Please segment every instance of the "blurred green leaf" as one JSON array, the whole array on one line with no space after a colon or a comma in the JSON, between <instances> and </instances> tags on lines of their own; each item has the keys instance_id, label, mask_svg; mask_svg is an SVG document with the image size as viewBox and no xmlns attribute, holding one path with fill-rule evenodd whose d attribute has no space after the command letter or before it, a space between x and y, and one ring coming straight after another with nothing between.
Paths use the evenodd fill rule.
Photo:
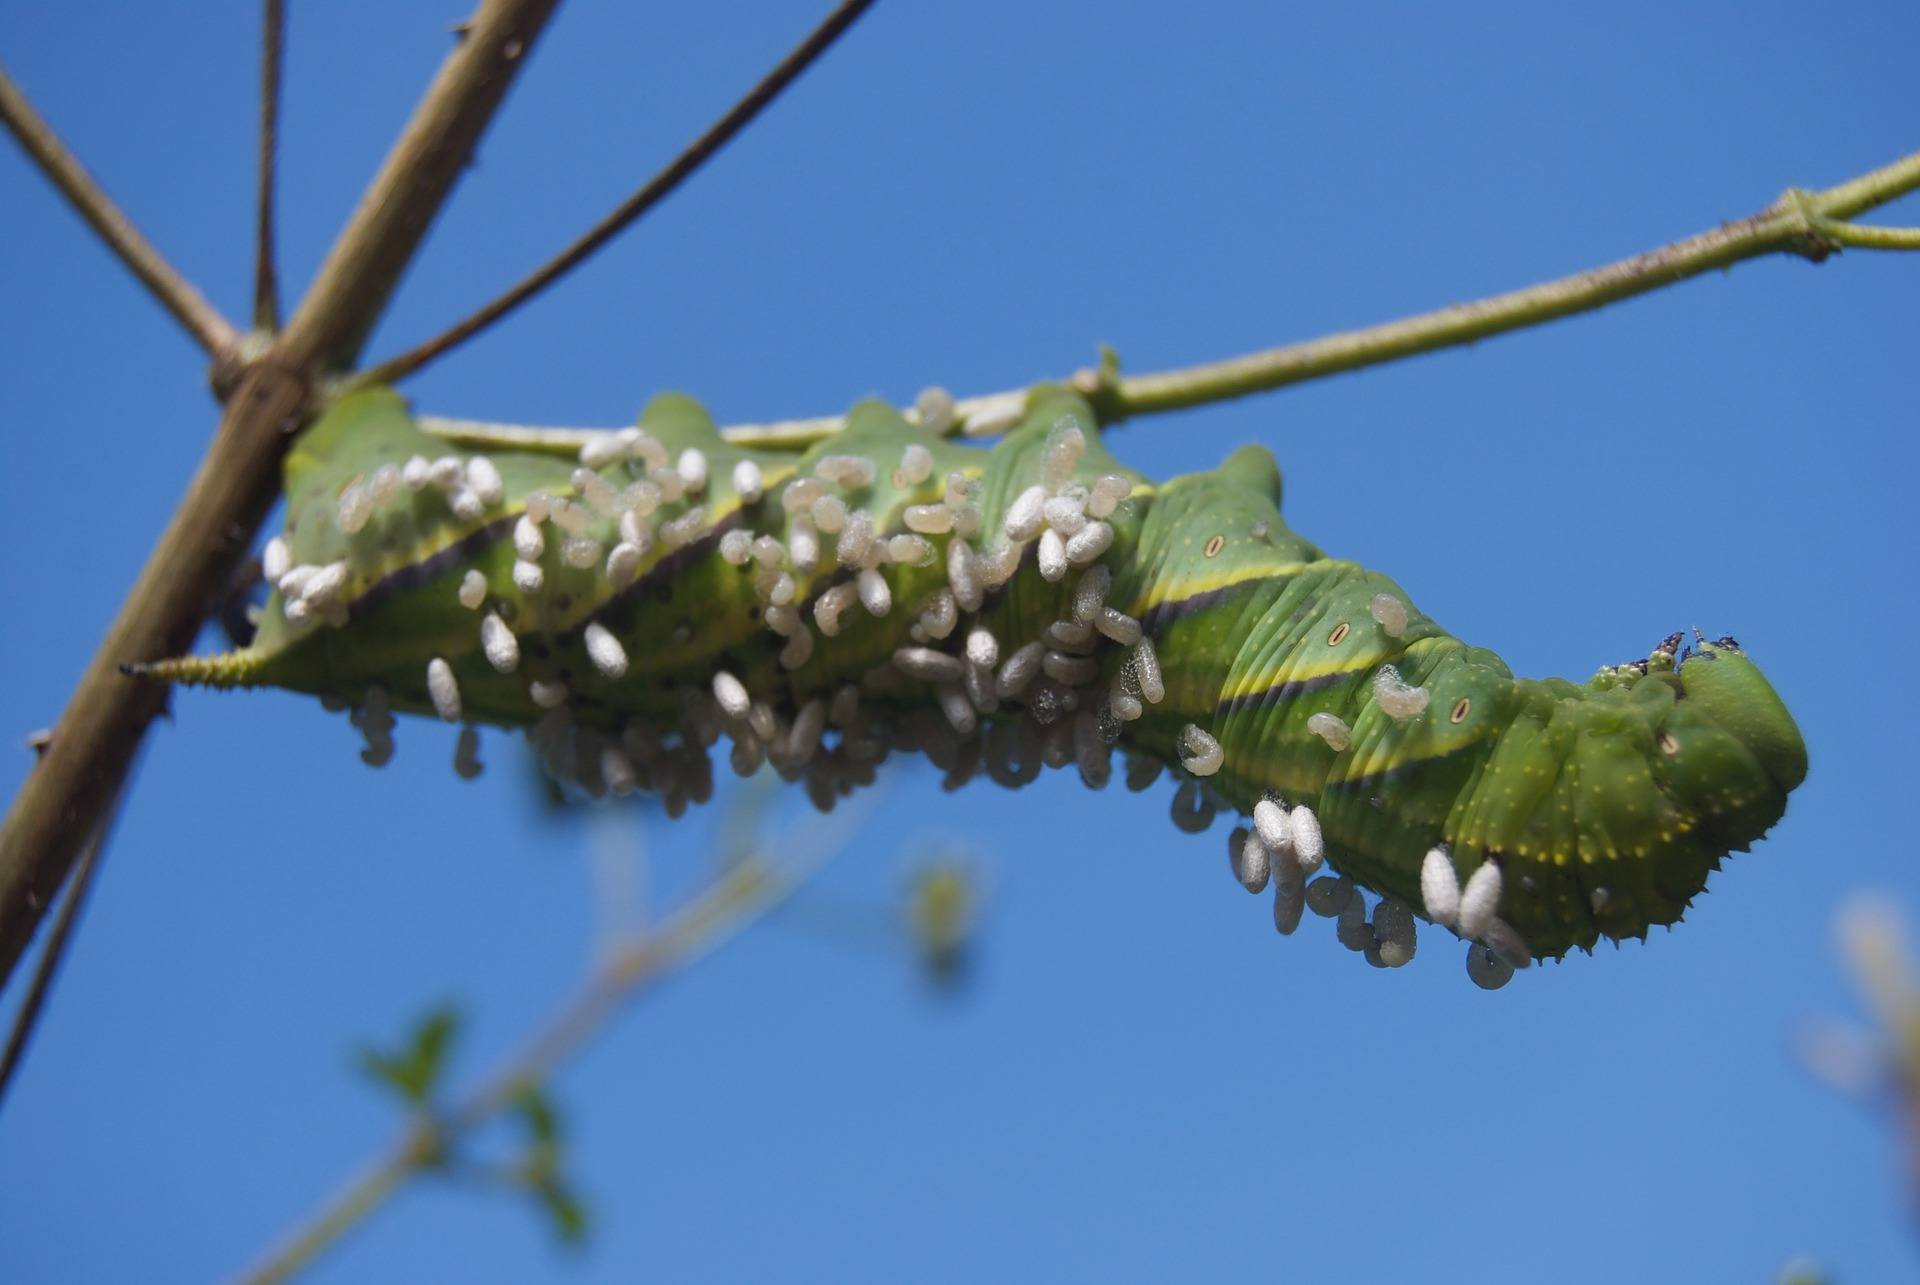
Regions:
<instances>
[{"instance_id":1,"label":"blurred green leaf","mask_svg":"<svg viewBox=\"0 0 1920 1285\"><path fill-rule=\"evenodd\" d=\"M938 856L925 860L912 878L906 911L912 939L930 980L938 987L951 988L963 980L971 950L981 898L980 880L968 861L957 857Z\"/></svg>"},{"instance_id":2,"label":"blurred green leaf","mask_svg":"<svg viewBox=\"0 0 1920 1285\"><path fill-rule=\"evenodd\" d=\"M574 1247L584 1246L588 1233L588 1216L585 1207L567 1185L555 1178L541 1184L535 1188L536 1197L549 1218L554 1234L562 1243Z\"/></svg>"},{"instance_id":3,"label":"blurred green leaf","mask_svg":"<svg viewBox=\"0 0 1920 1285\"><path fill-rule=\"evenodd\" d=\"M528 1133L527 1149L520 1163L520 1170L526 1183L536 1189L555 1180L562 1167L561 1150L563 1139L559 1111L540 1086L528 1084L516 1092L512 1110L520 1118Z\"/></svg>"},{"instance_id":4,"label":"blurred green leaf","mask_svg":"<svg viewBox=\"0 0 1920 1285\"><path fill-rule=\"evenodd\" d=\"M1784 1264L1777 1279L1777 1285L1830 1285L1830 1278L1820 1264L1808 1257L1798 1256Z\"/></svg>"},{"instance_id":5,"label":"blurred green leaf","mask_svg":"<svg viewBox=\"0 0 1920 1285\"><path fill-rule=\"evenodd\" d=\"M396 1092L413 1109L425 1108L432 1098L447 1064L447 1057L462 1020L459 1010L449 1003L432 1009L417 1022L402 1049L396 1052L387 1052L370 1046L361 1048L358 1055L360 1069L371 1078Z\"/></svg>"},{"instance_id":6,"label":"blurred green leaf","mask_svg":"<svg viewBox=\"0 0 1920 1285\"><path fill-rule=\"evenodd\" d=\"M537 1143L556 1147L560 1140L560 1125L558 1111L543 1089L536 1085L526 1085L515 1097L515 1109L527 1127L530 1138Z\"/></svg>"}]
</instances>

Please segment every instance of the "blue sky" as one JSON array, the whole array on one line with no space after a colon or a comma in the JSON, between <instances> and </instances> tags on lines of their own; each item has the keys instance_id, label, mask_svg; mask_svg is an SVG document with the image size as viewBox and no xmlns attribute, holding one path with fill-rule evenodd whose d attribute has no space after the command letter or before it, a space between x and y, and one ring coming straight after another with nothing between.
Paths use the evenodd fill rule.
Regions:
<instances>
[{"instance_id":1,"label":"blue sky","mask_svg":"<svg viewBox=\"0 0 1920 1285\"><path fill-rule=\"evenodd\" d=\"M401 1197L312 1275L314 1280L1145 1280L1283 1274L1311 1280L1763 1280L1803 1252L1851 1282L1911 1277L1918 1250L1887 1122L1810 1078L1790 1053L1806 1022L1859 1008L1832 946L1832 911L1854 890L1884 888L1920 915L1904 762L1920 703L1899 659L1915 626L1913 362L1920 259L1850 252L1824 265L1769 260L1552 327L1264 398L1116 429L1114 449L1151 475L1208 467L1248 439L1272 446L1287 473L1287 520L1329 550L1386 570L1456 635L1497 648L1520 673L1585 675L1689 624L1740 637L1801 720L1813 771L1775 835L1729 865L1679 930L1478 992L1436 935L1406 970L1370 971L1316 921L1285 942L1227 874L1221 835L1183 836L1165 818L1171 790L1091 793L1060 775L1027 790L942 793L930 768L901 766L820 888L643 1002L555 1084L598 1233L572 1256L516 1201L427 1184ZM551 423L623 423L658 389L689 390L728 420L830 412L864 395L988 391L1074 370L1108 342L1137 370L1198 361L1486 294L1630 253L1759 208L1786 186L1831 184L1920 147L1913 5L1622 5L884 4L764 122L592 267L408 388L427 411ZM10 1281L201 1280L242 1266L390 1140L396 1113L351 1070L352 1050L449 997L472 1013L454 1072L462 1083L512 1049L574 983L595 947L589 828L542 818L509 743L490 739L480 783L452 776L450 730L405 723L391 767L363 768L344 720L292 696L186 694L154 735L70 964L0 1126L0 1232ZM0 481L15 543L0 568L0 741L51 722L186 482L215 419L197 354L6 147L0 149ZM370 348L381 355L438 329L571 237L702 127L818 17L817 5L570 6L550 33ZM231 316L246 312L256 5L80 4L0 9L0 56L114 194ZM439 58L459 5L294 5L282 189L285 277L304 282ZM973 984L957 1002L931 1001L902 950L822 928L894 905L917 853L942 842L967 849L993 888ZM607 828L645 846L658 900L697 881L719 817L714 807L674 824L616 816ZM28 765L0 752L0 787L11 793ZM784 799L784 841L811 823Z\"/></svg>"}]
</instances>

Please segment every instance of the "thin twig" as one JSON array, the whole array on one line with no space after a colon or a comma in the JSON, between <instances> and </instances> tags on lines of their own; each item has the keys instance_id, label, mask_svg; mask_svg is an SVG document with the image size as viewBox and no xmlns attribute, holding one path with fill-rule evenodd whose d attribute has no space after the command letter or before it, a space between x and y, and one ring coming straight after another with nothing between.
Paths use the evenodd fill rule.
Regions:
<instances>
[{"instance_id":1,"label":"thin twig","mask_svg":"<svg viewBox=\"0 0 1920 1285\"><path fill-rule=\"evenodd\" d=\"M1840 220L1920 188L1920 151L1861 177L1816 193L1793 190L1760 213L1633 257L1543 284L1358 330L1207 364L1134 376L1084 369L1069 380L1089 395L1104 423L1218 402L1481 339L1588 311L1754 257L1785 252L1819 260L1840 245L1882 250L1920 249L1920 229L1865 227ZM424 416L423 428L464 445L572 454L604 429L553 429ZM731 443L773 449L794 449L831 436L845 424L842 415L733 426L721 430ZM1006 429L1026 397L1023 389L959 400L953 432L978 437Z\"/></svg>"},{"instance_id":2,"label":"thin twig","mask_svg":"<svg viewBox=\"0 0 1920 1285\"><path fill-rule=\"evenodd\" d=\"M435 416L417 416L416 421L423 430L472 449L510 449L567 456L576 455L583 445L616 429L606 428L529 426ZM722 434L735 443L766 449L799 449L837 433L844 423L842 415L723 427ZM1024 410L1028 390L1022 389L964 399L955 402L956 431L969 436L986 436L1006 431ZM903 414L917 423L918 412L908 407Z\"/></svg>"},{"instance_id":3,"label":"thin twig","mask_svg":"<svg viewBox=\"0 0 1920 1285\"><path fill-rule=\"evenodd\" d=\"M206 352L217 358L231 351L238 332L200 292L160 254L45 122L4 69L0 67L0 119L45 176L104 243Z\"/></svg>"},{"instance_id":4,"label":"thin twig","mask_svg":"<svg viewBox=\"0 0 1920 1285\"><path fill-rule=\"evenodd\" d=\"M1842 246L1857 248L1889 250L1920 250L1920 228L1865 225L1836 220L1823 219L1816 222L1817 229L1822 236Z\"/></svg>"},{"instance_id":5,"label":"thin twig","mask_svg":"<svg viewBox=\"0 0 1920 1285\"><path fill-rule=\"evenodd\" d=\"M48 993L59 968L101 862L106 837L118 808L117 799L106 816L101 819L85 844L65 893L65 898L52 927L0 1058L0 1104L4 1104L6 1093L23 1058Z\"/></svg>"},{"instance_id":6,"label":"thin twig","mask_svg":"<svg viewBox=\"0 0 1920 1285\"><path fill-rule=\"evenodd\" d=\"M1749 259L1775 253L1793 253L1819 262L1834 248L1821 231L1821 221L1852 205L1856 193L1871 191L1880 203L1920 186L1920 151L1869 175L1825 192L1792 191L1759 213L1627 259L1547 283L1373 327L1185 369L1101 381L1093 396L1105 419L1118 420L1216 402L1481 339L1598 308Z\"/></svg>"},{"instance_id":7,"label":"thin twig","mask_svg":"<svg viewBox=\"0 0 1920 1285\"><path fill-rule=\"evenodd\" d=\"M349 368L449 191L469 162L479 139L559 0L483 0L478 11L461 29L458 46L445 62L318 271L308 295L288 323L277 352L282 359L300 366L318 360L334 371Z\"/></svg>"},{"instance_id":8,"label":"thin twig","mask_svg":"<svg viewBox=\"0 0 1920 1285\"><path fill-rule=\"evenodd\" d=\"M818 59L869 8L875 0L842 0L824 21L786 55L779 64L669 164L568 247L485 306L441 334L408 351L373 366L358 383L391 383L399 381L497 322L591 256L675 190L777 98L780 93Z\"/></svg>"},{"instance_id":9,"label":"thin twig","mask_svg":"<svg viewBox=\"0 0 1920 1285\"><path fill-rule=\"evenodd\" d=\"M71 868L94 818L122 786L134 753L166 697L159 685L126 677L120 665L183 653L254 537L278 491L279 465L292 431L309 411L316 364L351 359L451 189L557 0L482 0L465 36L443 65L287 326L263 356L243 367L208 453L63 714L47 752L29 774L0 828L0 987L8 977Z\"/></svg>"},{"instance_id":10,"label":"thin twig","mask_svg":"<svg viewBox=\"0 0 1920 1285\"><path fill-rule=\"evenodd\" d=\"M453 1153L462 1139L510 1107L528 1087L540 1085L605 1027L611 1018L652 986L673 976L785 900L845 845L866 809L855 809L824 828L795 855L775 864L756 851L729 868L695 899L645 937L606 958L540 1032L442 1116L415 1121L384 1157L364 1170L265 1259L239 1278L246 1285L282 1282L303 1269L437 1159Z\"/></svg>"},{"instance_id":11,"label":"thin twig","mask_svg":"<svg viewBox=\"0 0 1920 1285\"><path fill-rule=\"evenodd\" d=\"M263 13L260 112L253 324L256 330L269 334L279 327L280 311L275 248L275 197L279 110L284 59L284 0L265 0Z\"/></svg>"}]
</instances>

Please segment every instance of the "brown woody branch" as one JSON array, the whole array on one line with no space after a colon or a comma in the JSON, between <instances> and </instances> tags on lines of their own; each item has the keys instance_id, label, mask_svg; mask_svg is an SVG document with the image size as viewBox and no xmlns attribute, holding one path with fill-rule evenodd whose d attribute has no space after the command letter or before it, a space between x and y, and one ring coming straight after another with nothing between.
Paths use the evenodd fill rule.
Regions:
<instances>
[{"instance_id":1,"label":"brown woody branch","mask_svg":"<svg viewBox=\"0 0 1920 1285\"><path fill-rule=\"evenodd\" d=\"M284 60L284 0L265 0L263 11L259 145L257 172L255 269L252 323L256 330L268 334L279 327L280 305L275 252L275 198L279 111Z\"/></svg>"},{"instance_id":2,"label":"brown woody branch","mask_svg":"<svg viewBox=\"0 0 1920 1285\"><path fill-rule=\"evenodd\" d=\"M123 676L120 665L180 653L189 647L215 592L227 582L273 502L286 441L310 408L313 388L325 370L351 363L558 0L482 0L459 46L450 54L356 209L290 322L265 353L240 369L212 444L187 492L73 695L44 756L29 776L0 828L0 985L4 985L106 806L118 790L148 726L166 702L164 689ZM89 220L119 249L119 234L90 215Z\"/></svg>"}]
</instances>

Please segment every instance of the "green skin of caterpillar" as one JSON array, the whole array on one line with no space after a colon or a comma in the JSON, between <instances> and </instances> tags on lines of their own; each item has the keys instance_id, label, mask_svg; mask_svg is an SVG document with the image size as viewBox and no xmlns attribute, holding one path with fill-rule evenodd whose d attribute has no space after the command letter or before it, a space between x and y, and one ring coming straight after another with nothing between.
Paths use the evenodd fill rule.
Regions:
<instances>
[{"instance_id":1,"label":"green skin of caterpillar","mask_svg":"<svg viewBox=\"0 0 1920 1285\"><path fill-rule=\"evenodd\" d=\"M1219 472L1179 479L1163 487L1142 536L1142 546L1176 550L1130 569L1114 591L1146 616L1161 654L1168 692L1130 734L1165 756L1174 752L1180 727L1190 721L1213 733L1226 753L1214 786L1245 811L1266 792L1315 807L1335 866L1356 881L1422 909L1419 871L1425 852L1444 842L1462 881L1484 860L1500 862L1505 890L1499 912L1540 956L1676 922L1724 855L1748 846L1776 822L1806 771L1805 747L1791 718L1759 670L1732 645L1705 645L1677 669L1604 671L1587 685L1515 678L1497 655L1447 636L1387 577L1323 555L1277 522L1277 477L1264 453L1242 452ZM1427 710L1407 720L1391 718L1372 698L1375 675L1387 664L1431 694ZM1400 638L1389 637L1369 612L1380 592L1408 603L1409 621ZM1333 713L1351 726L1350 745L1337 752L1306 726L1317 712ZM1212 560L1205 553L1214 536L1225 536Z\"/></svg>"},{"instance_id":2,"label":"green skin of caterpillar","mask_svg":"<svg viewBox=\"0 0 1920 1285\"><path fill-rule=\"evenodd\" d=\"M1244 447L1219 469L1153 485L1106 454L1085 401L1067 392L1037 390L1024 423L989 452L930 435L878 402L857 406L843 432L803 453L743 450L724 441L699 405L676 394L655 399L639 422L675 456L693 446L708 456L707 526L689 546L651 551L636 583L615 594L601 566L568 567L550 526L539 594L514 587L512 525L532 491L571 497L573 460L531 453L491 452L509 498L475 523L454 519L437 489L405 493L350 537L333 520L341 491L379 466L449 453L445 443L416 429L395 393L373 389L342 398L296 442L287 464L288 540L295 563L351 562L347 629L289 627L276 592L253 646L239 654L155 666L160 677L348 695L383 685L396 709L431 714L424 670L434 656L452 664L467 720L526 727L546 713L529 698L529 679L566 682L576 718L611 729L632 718L673 727L689 688L705 694L719 665L786 713L849 682L863 684L863 699L926 705L927 689L889 666L923 604L947 583L944 536L928 565L888 568L895 609L880 618L855 604L799 670L783 670L749 573L718 556L719 535L735 527L791 538L779 488L827 455L866 455L876 466L874 486L846 495L885 535L902 531L906 505L938 503L949 470L977 479L983 533L997 533L1013 499L1040 479L1049 429L1071 419L1088 440L1075 480L1120 472L1135 488L1113 515L1110 604L1140 619L1160 656L1167 697L1123 730L1123 746L1177 763L1181 729L1194 723L1220 741L1226 762L1210 784L1244 812L1269 792L1318 812L1334 866L1361 884L1421 909L1419 874L1425 852L1444 842L1462 881L1484 860L1499 861L1506 885L1499 912L1540 956L1676 921L1725 853L1743 849L1777 821L1807 765L1801 736L1769 684L1735 647L1706 645L1678 668L1604 671L1589 684L1515 679L1495 654L1448 637L1386 577L1324 555L1280 520L1280 475L1268 451ZM1066 614L1078 572L1049 584L1032 559L943 645L956 651L970 622L987 626L1006 654ZM497 674L479 649L477 612L458 603L460 581L475 568L488 579L488 603L519 636L523 662L512 675ZM1387 664L1431 694L1427 710L1407 720L1392 719L1373 701L1374 676ZM631 664L617 680L595 670L580 639L592 619L621 639ZM821 590L852 575L834 568L832 535L822 535L822 569L796 578L804 619ZM927 483L900 488L888 476L908 442L924 444L935 462ZM1368 612L1379 592L1409 604L1406 630L1390 638ZM742 506L729 481L739 459L762 467L765 498ZM1351 725L1351 744L1337 753L1306 725L1320 711ZM1101 654L1103 689L1127 654L1109 645ZM599 471L618 488L639 476L618 463ZM592 535L611 546L614 523L596 516Z\"/></svg>"}]
</instances>

